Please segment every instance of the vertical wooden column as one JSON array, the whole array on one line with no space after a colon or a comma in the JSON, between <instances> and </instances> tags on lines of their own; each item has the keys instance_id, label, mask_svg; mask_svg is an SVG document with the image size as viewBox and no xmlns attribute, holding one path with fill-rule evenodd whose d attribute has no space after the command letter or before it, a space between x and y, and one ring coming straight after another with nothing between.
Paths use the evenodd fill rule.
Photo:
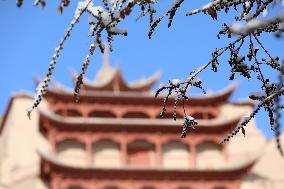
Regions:
<instances>
[{"instance_id":1,"label":"vertical wooden column","mask_svg":"<svg viewBox=\"0 0 284 189\"><path fill-rule=\"evenodd\" d=\"M86 161L88 165L91 165L92 163L93 154L92 153L92 141L88 136L88 138L85 143L86 147Z\"/></svg>"},{"instance_id":2,"label":"vertical wooden column","mask_svg":"<svg viewBox=\"0 0 284 189\"><path fill-rule=\"evenodd\" d=\"M189 158L191 163L189 164L193 167L191 168L196 168L196 144L193 140L192 143L191 141L189 146L190 150L189 148L190 156Z\"/></svg>"},{"instance_id":3,"label":"vertical wooden column","mask_svg":"<svg viewBox=\"0 0 284 189\"><path fill-rule=\"evenodd\" d=\"M127 141L125 135L122 135L122 138L120 144L120 152L121 162L122 166L126 166L127 164Z\"/></svg>"},{"instance_id":4,"label":"vertical wooden column","mask_svg":"<svg viewBox=\"0 0 284 189\"><path fill-rule=\"evenodd\" d=\"M78 111L81 113L83 118L88 118L89 114L91 110L90 111L90 107L84 107L83 105L78 107Z\"/></svg>"},{"instance_id":5,"label":"vertical wooden column","mask_svg":"<svg viewBox=\"0 0 284 189\"><path fill-rule=\"evenodd\" d=\"M125 112L126 111L121 110L123 109L113 108L112 112L115 114L116 118L122 118L122 117Z\"/></svg>"},{"instance_id":6,"label":"vertical wooden column","mask_svg":"<svg viewBox=\"0 0 284 189\"><path fill-rule=\"evenodd\" d=\"M56 152L56 133L55 129L50 129L48 132L48 140L50 144L50 147L51 153L55 154ZM48 126L49 128L51 127L49 126Z\"/></svg>"},{"instance_id":7,"label":"vertical wooden column","mask_svg":"<svg viewBox=\"0 0 284 189\"><path fill-rule=\"evenodd\" d=\"M50 182L51 189L60 189L59 182L60 184L60 181L58 175L54 174L52 174L51 184Z\"/></svg>"},{"instance_id":8,"label":"vertical wooden column","mask_svg":"<svg viewBox=\"0 0 284 189\"><path fill-rule=\"evenodd\" d=\"M224 143L223 146L223 151L222 149L224 158L225 161L229 161L229 156L228 147L228 143Z\"/></svg>"},{"instance_id":9,"label":"vertical wooden column","mask_svg":"<svg viewBox=\"0 0 284 189\"><path fill-rule=\"evenodd\" d=\"M64 108L62 108L62 116L66 117L67 115L67 111L66 107Z\"/></svg>"},{"instance_id":10,"label":"vertical wooden column","mask_svg":"<svg viewBox=\"0 0 284 189\"><path fill-rule=\"evenodd\" d=\"M240 180L235 180L237 181L233 182L232 183L233 186L230 188L235 189L239 189L241 187L241 183ZM231 183L231 182L230 181L230 183Z\"/></svg>"},{"instance_id":11,"label":"vertical wooden column","mask_svg":"<svg viewBox=\"0 0 284 189\"><path fill-rule=\"evenodd\" d=\"M162 165L162 145L159 139L161 138L159 137L157 137L157 140L155 142L156 159L156 165L159 167L163 166Z\"/></svg>"},{"instance_id":12,"label":"vertical wooden column","mask_svg":"<svg viewBox=\"0 0 284 189\"><path fill-rule=\"evenodd\" d=\"M58 185L55 179L54 178L51 182L51 189L58 189Z\"/></svg>"},{"instance_id":13,"label":"vertical wooden column","mask_svg":"<svg viewBox=\"0 0 284 189\"><path fill-rule=\"evenodd\" d=\"M80 110L81 113L83 118L87 118L89 113L88 111Z\"/></svg>"},{"instance_id":14,"label":"vertical wooden column","mask_svg":"<svg viewBox=\"0 0 284 189\"><path fill-rule=\"evenodd\" d=\"M203 115L203 119L209 120L207 119L209 119L209 115L208 112L204 112Z\"/></svg>"}]
</instances>

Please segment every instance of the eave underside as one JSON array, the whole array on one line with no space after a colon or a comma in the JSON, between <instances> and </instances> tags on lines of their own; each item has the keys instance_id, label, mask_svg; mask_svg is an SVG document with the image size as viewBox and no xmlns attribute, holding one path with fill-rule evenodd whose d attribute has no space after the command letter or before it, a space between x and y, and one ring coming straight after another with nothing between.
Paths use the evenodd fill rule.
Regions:
<instances>
[{"instance_id":1,"label":"eave underside","mask_svg":"<svg viewBox=\"0 0 284 189\"><path fill-rule=\"evenodd\" d=\"M119 168L99 168L90 166L80 167L76 167L64 164L52 156L41 153L41 175L45 178L50 178L50 175L53 174L63 175L67 178L73 178L96 179L112 179L125 180L129 179L138 180L199 180L222 180L239 179L245 174L249 171L256 161L256 159L251 160L237 166L222 169L214 170L207 170L185 169L176 170L176 169L150 168L129 168L125 167Z\"/></svg>"},{"instance_id":2,"label":"eave underside","mask_svg":"<svg viewBox=\"0 0 284 189\"><path fill-rule=\"evenodd\" d=\"M180 131L180 127L183 121L182 119L175 121L171 119L149 119L137 118L139 119L123 118L119 119L115 118L87 118L89 119L78 117L66 117L58 115L51 111L47 110L40 110L40 118L41 122L40 127L42 130L46 130L51 129L48 127L55 127L60 130L67 131L83 131L87 130L94 131L117 131L121 130L130 131L136 131L153 132L157 131L166 132L171 132L175 133ZM241 119L241 116L237 116L230 119L217 121L211 120L199 120L196 128L198 133L222 133L230 131L238 124ZM49 123L46 125L43 123Z\"/></svg>"},{"instance_id":3,"label":"eave underside","mask_svg":"<svg viewBox=\"0 0 284 189\"><path fill-rule=\"evenodd\" d=\"M149 104L161 105L163 103L164 97L163 95L154 98L154 94L147 92L117 92L117 93L105 91L82 91L80 95L80 102L97 103L107 103L111 102L113 104L141 104L141 103L146 105ZM197 96L190 96L189 100L185 101L187 105L203 105L207 106L219 104L226 103L236 87L236 84L233 84L226 89L216 94L211 95ZM73 102L74 100L74 96L73 92L67 90L49 89L46 94L46 97L52 101L56 101ZM168 99L168 105L174 105L174 96Z\"/></svg>"}]
</instances>

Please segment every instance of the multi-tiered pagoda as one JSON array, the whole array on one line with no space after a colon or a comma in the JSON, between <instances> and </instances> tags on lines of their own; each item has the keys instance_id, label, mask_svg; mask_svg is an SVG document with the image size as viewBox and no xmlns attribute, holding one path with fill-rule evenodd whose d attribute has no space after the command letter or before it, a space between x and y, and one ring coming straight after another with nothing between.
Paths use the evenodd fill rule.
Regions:
<instances>
[{"instance_id":1,"label":"multi-tiered pagoda","mask_svg":"<svg viewBox=\"0 0 284 189\"><path fill-rule=\"evenodd\" d=\"M220 120L216 119L220 116L222 106L226 103L234 89L233 85L220 94L202 97L191 97L185 106L189 114L199 120L199 124L195 132L188 135L185 140L180 137L182 119L176 122L172 120L172 109L165 115L166 119L160 119L159 116L163 102L163 97L154 98L150 90L159 77L159 73L155 73L152 77L130 84L125 81L119 68L112 69L109 64L107 55L105 55L103 64L98 73L95 81L86 81L80 98L80 103L75 103L73 93L62 90L51 89L47 92L46 97L49 109L40 110L40 131L48 139L50 146L50 151L46 153L41 153L41 177L49 183L51 189L141 189L185 189L189 188L204 189L219 189L223 188L234 189L239 189L241 178L253 165L256 160L252 158L233 166L229 164L227 144L219 145L220 140L234 128L242 118L242 115ZM179 118L183 118L183 110L179 109L177 114ZM174 101L173 97L168 104L173 107ZM76 79L76 73L72 74Z\"/></svg>"},{"instance_id":2,"label":"multi-tiered pagoda","mask_svg":"<svg viewBox=\"0 0 284 189\"><path fill-rule=\"evenodd\" d=\"M75 103L73 91L65 88L55 86L47 91L44 102L38 111L34 112L31 122L25 116L24 109L33 101L28 93L17 93L11 99L0 127L0 189L253 189L283 189L284 183L280 180L284 178L279 171L284 169L284 164L272 142L266 142L264 137L252 121L246 128L246 136L239 134L228 143L222 145L218 144L242 119L252 111L253 105L250 101L229 102L229 98L235 89L235 84L220 92L203 96L192 96L186 103L185 108L188 114L196 118L199 123L195 131L189 133L184 140L180 136L184 113L182 109L177 109L177 122L172 119L174 99L169 99L167 112L163 119L159 117L163 102L163 96L155 98L151 89L160 76L159 72L148 78L130 84L125 81L119 68L112 68L109 63L108 55L105 53L103 64L96 76L94 82L85 80L79 103ZM75 81L76 73L71 73Z\"/></svg>"}]
</instances>

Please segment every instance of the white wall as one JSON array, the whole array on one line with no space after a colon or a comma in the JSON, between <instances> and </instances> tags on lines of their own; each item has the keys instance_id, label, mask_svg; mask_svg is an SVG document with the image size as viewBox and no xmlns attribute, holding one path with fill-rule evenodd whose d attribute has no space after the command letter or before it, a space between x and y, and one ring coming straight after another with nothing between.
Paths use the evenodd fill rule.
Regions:
<instances>
[{"instance_id":1,"label":"white wall","mask_svg":"<svg viewBox=\"0 0 284 189\"><path fill-rule=\"evenodd\" d=\"M98 142L93 144L93 162L94 166L111 167L116 167L120 166L120 153L119 144L116 143L111 141L100 141Z\"/></svg>"},{"instance_id":2,"label":"white wall","mask_svg":"<svg viewBox=\"0 0 284 189\"><path fill-rule=\"evenodd\" d=\"M56 152L59 159L60 160L65 163L71 165L86 165L86 158L85 145L74 140L64 140L66 141L62 141L56 145Z\"/></svg>"},{"instance_id":3,"label":"white wall","mask_svg":"<svg viewBox=\"0 0 284 189\"><path fill-rule=\"evenodd\" d=\"M171 142L164 144L162 148L163 154L162 161L163 167L167 168L178 169L184 169L189 168L189 161L190 159L188 146L182 143L173 141L174 142Z\"/></svg>"},{"instance_id":4,"label":"white wall","mask_svg":"<svg viewBox=\"0 0 284 189\"><path fill-rule=\"evenodd\" d=\"M0 136L0 188L4 186L8 188L32 189L35 188L35 180L39 173L39 162L40 158L36 150L39 149L44 151L48 151L48 144L44 137L39 133L38 122L38 112L34 111L32 114L32 118L33 119L29 120L26 113L26 108L32 104L32 99L26 95L20 95L13 98L12 104L7 118L4 127ZM42 107L46 106L44 102L40 105Z\"/></svg>"},{"instance_id":5,"label":"white wall","mask_svg":"<svg viewBox=\"0 0 284 189\"><path fill-rule=\"evenodd\" d=\"M221 145L217 144L213 142L205 142L201 144L199 144L197 145L196 150L196 168L199 169L216 169L223 165L224 163L224 154L223 154Z\"/></svg>"}]
</instances>

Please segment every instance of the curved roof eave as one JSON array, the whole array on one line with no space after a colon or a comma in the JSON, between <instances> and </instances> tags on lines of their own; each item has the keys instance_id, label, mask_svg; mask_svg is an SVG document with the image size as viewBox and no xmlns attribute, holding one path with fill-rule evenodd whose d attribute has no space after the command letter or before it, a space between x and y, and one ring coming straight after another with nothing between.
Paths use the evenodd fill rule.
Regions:
<instances>
[{"instance_id":1,"label":"curved roof eave","mask_svg":"<svg viewBox=\"0 0 284 189\"><path fill-rule=\"evenodd\" d=\"M39 107L39 112L41 117L45 117L47 119L58 123L74 125L84 124L85 125L94 125L98 124L103 125L132 125L143 126L147 125L156 126L160 126L164 125L171 126L181 126L183 122L183 119L177 119L177 121L175 121L171 119L150 119L136 118L138 119L131 118L127 119L127 118L120 119L116 118L89 118L87 119L83 117L67 117L56 114L50 110L44 109L40 109ZM236 125L238 124L242 117L242 115L237 115L228 119L221 119L201 120L197 120L198 124L198 127L208 128L212 128Z\"/></svg>"},{"instance_id":2,"label":"curved roof eave","mask_svg":"<svg viewBox=\"0 0 284 189\"><path fill-rule=\"evenodd\" d=\"M212 94L208 94L201 96L191 95L190 98L193 99L197 100L198 99L212 99L223 98L227 101L228 99L232 94L238 86L240 84L237 82L232 82L234 83L230 84L227 88L223 89L219 92Z\"/></svg>"},{"instance_id":3,"label":"curved roof eave","mask_svg":"<svg viewBox=\"0 0 284 189\"><path fill-rule=\"evenodd\" d=\"M114 89L116 84L118 84L119 91L124 91L128 92L135 91L139 92L142 91L149 91L155 83L160 78L161 72L159 71L154 74L150 77L144 81L139 80L131 84L129 84L124 80L121 72L118 66L109 77L103 82L93 82L85 81L84 83L86 91L87 90L94 90L96 91L101 90L105 90L109 91L110 89Z\"/></svg>"},{"instance_id":4,"label":"curved roof eave","mask_svg":"<svg viewBox=\"0 0 284 189\"><path fill-rule=\"evenodd\" d=\"M139 92L144 91L149 91L152 87L157 81L160 77L161 75L161 71L158 71L148 78L143 80L139 80L129 84L123 79L123 76L119 67L120 66L116 66L113 70L112 68L108 73L104 75L104 79L100 81L96 80L95 81L91 81L86 79L84 79L84 84L83 88L87 91L96 91L100 90L104 91L110 91L115 90L115 85L119 84L118 89L120 91L135 91ZM70 73L74 83L76 83L76 81L78 74L75 70L70 70Z\"/></svg>"},{"instance_id":5,"label":"curved roof eave","mask_svg":"<svg viewBox=\"0 0 284 189\"><path fill-rule=\"evenodd\" d=\"M131 98L135 99L139 98L150 99L154 99L154 94L152 93L130 92L126 92L120 91L119 93L115 93L115 96L113 92L114 91L85 91L81 93L81 99L85 98L102 97L120 98ZM189 96L189 103L198 104L202 105L205 103L223 102L227 102L229 98L236 88L237 87L237 83L235 82L221 92L213 94L214 95L194 96ZM73 99L73 92L66 90L65 91L53 89L48 89L48 93L53 96L61 96L64 98L68 98ZM156 98L160 99L162 99L165 97L161 95Z\"/></svg>"},{"instance_id":6,"label":"curved roof eave","mask_svg":"<svg viewBox=\"0 0 284 189\"><path fill-rule=\"evenodd\" d=\"M146 90L150 90L153 85L160 79L162 71L158 71L153 74L153 75L148 78L144 80L139 80L132 83L128 84L129 89L137 91L139 90L143 90L144 88L144 92Z\"/></svg>"},{"instance_id":7,"label":"curved roof eave","mask_svg":"<svg viewBox=\"0 0 284 189\"><path fill-rule=\"evenodd\" d=\"M226 176L233 176L245 174L256 162L258 158L249 159L237 165L236 164L232 164L226 167L217 169L198 169L194 168L186 169L168 169L160 167L145 167L147 168L139 167L116 167L112 168L106 167L96 167L88 165L70 165L61 161L54 155L38 151L39 154L43 161L47 162L47 163L70 173L73 171L76 172L80 177L79 171L80 173L89 172L87 173L93 172L97 172L95 173L108 171L117 172L127 172L129 173L140 172L139 175L142 172L146 173L149 172L156 172L160 174L166 174L171 173L184 175L188 177L189 174L193 175L197 175L202 177L205 176L214 177L216 176L225 179ZM192 179L191 177L187 179Z\"/></svg>"},{"instance_id":8,"label":"curved roof eave","mask_svg":"<svg viewBox=\"0 0 284 189\"><path fill-rule=\"evenodd\" d=\"M117 67L116 69L112 71L111 75L108 76L105 80L101 82L97 82L89 80L85 78L84 77L84 82L83 80L85 87L86 87L92 90L100 90L101 88L105 88L113 83L114 79L115 79L119 72L119 70ZM77 78L78 74L76 71L72 71L71 75L74 83L76 83Z\"/></svg>"}]
</instances>

